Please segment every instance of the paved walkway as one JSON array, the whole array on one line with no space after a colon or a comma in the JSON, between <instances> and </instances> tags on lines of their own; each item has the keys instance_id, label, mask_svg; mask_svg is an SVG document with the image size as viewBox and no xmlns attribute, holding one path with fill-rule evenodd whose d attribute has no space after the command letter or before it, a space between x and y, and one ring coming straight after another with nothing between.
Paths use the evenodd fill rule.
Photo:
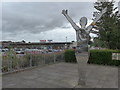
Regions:
<instances>
[{"instance_id":1,"label":"paved walkway","mask_svg":"<svg viewBox=\"0 0 120 90\"><path fill-rule=\"evenodd\" d=\"M3 88L118 88L118 68L114 67L107 66L91 65L88 64L84 69L87 73L86 74L87 79L86 82L86 86L77 85L78 79L78 68L77 64L63 63L58 63L60 64L55 64L42 67L39 67L34 69L21 72L16 73L14 74L4 75L3 78ZM82 65L81 66L82 68Z\"/></svg>"}]
</instances>

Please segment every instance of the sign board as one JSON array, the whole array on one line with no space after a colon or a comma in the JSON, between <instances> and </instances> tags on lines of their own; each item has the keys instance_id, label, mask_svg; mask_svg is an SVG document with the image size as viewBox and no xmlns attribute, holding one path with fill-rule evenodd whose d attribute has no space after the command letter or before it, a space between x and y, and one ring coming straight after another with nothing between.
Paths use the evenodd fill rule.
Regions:
<instances>
[{"instance_id":1,"label":"sign board","mask_svg":"<svg viewBox=\"0 0 120 90\"><path fill-rule=\"evenodd\" d=\"M40 40L41 43L45 43L47 41L45 40Z\"/></svg>"},{"instance_id":2,"label":"sign board","mask_svg":"<svg viewBox=\"0 0 120 90\"><path fill-rule=\"evenodd\" d=\"M54 40L47 40L48 42L52 42Z\"/></svg>"},{"instance_id":3,"label":"sign board","mask_svg":"<svg viewBox=\"0 0 120 90\"><path fill-rule=\"evenodd\" d=\"M120 53L112 53L112 60L120 60Z\"/></svg>"}]
</instances>

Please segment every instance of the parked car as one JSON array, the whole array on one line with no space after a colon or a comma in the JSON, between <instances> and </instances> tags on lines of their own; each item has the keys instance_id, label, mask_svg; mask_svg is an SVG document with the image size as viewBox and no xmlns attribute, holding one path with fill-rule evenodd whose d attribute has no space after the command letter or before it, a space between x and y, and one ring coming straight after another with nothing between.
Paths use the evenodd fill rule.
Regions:
<instances>
[{"instance_id":1,"label":"parked car","mask_svg":"<svg viewBox=\"0 0 120 90\"><path fill-rule=\"evenodd\" d=\"M24 54L24 50L20 49L15 49L15 53L18 54Z\"/></svg>"},{"instance_id":2,"label":"parked car","mask_svg":"<svg viewBox=\"0 0 120 90\"><path fill-rule=\"evenodd\" d=\"M5 53L9 50L7 49L0 49L0 54L5 55L7 54Z\"/></svg>"}]
</instances>

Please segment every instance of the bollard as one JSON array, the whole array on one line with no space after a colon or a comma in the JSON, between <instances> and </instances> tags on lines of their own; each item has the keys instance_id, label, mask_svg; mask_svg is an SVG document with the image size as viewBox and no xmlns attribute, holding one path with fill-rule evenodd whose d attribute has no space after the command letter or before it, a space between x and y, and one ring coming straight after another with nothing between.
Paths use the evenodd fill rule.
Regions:
<instances>
[{"instance_id":1,"label":"bollard","mask_svg":"<svg viewBox=\"0 0 120 90\"><path fill-rule=\"evenodd\" d=\"M54 64L56 61L56 57L54 52Z\"/></svg>"},{"instance_id":2,"label":"bollard","mask_svg":"<svg viewBox=\"0 0 120 90\"><path fill-rule=\"evenodd\" d=\"M44 65L46 63L45 60L45 54L43 54L43 59Z\"/></svg>"},{"instance_id":3,"label":"bollard","mask_svg":"<svg viewBox=\"0 0 120 90\"><path fill-rule=\"evenodd\" d=\"M32 67L32 55L30 55L30 61L29 64L30 62L30 67Z\"/></svg>"}]
</instances>

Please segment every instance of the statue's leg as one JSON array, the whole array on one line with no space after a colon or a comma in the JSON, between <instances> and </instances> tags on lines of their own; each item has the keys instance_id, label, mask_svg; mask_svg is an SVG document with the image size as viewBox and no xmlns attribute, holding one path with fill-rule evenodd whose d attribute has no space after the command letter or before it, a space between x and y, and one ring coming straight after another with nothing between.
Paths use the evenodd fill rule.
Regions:
<instances>
[{"instance_id":1,"label":"statue's leg","mask_svg":"<svg viewBox=\"0 0 120 90\"><path fill-rule=\"evenodd\" d=\"M78 65L78 71L79 77L78 84L81 85L86 85L86 70L89 53L88 55L88 46L87 42L80 42L79 44L78 42L78 47L80 47L76 49L76 54L75 52L76 56L76 57Z\"/></svg>"}]
</instances>

